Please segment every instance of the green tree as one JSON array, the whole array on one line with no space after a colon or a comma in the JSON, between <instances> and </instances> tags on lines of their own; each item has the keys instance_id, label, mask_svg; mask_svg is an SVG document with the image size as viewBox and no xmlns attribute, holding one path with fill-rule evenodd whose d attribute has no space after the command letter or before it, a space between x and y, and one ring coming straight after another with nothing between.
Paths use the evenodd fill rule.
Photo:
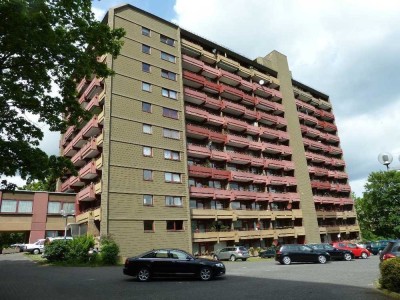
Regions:
<instances>
[{"instance_id":1,"label":"green tree","mask_svg":"<svg viewBox=\"0 0 400 300\"><path fill-rule=\"evenodd\" d=\"M77 125L82 119L86 120L90 117L88 112L83 110L76 100L76 86L82 78L96 74L100 77L108 77L114 73L96 58L109 52L114 58L118 55L122 45L123 29L111 30L107 24L96 20L91 10L91 0L6 0L0 2L0 158L0 175L11 176L18 174L29 182L35 179L41 180L48 179L52 181L68 169L74 173L73 167L69 160L62 157L49 157L38 146L43 137L43 131L38 125L30 121L30 115L37 115L40 122L46 123L52 131L64 131L70 125ZM52 86L59 86L59 94L52 93ZM10 188L8 182L2 182L0 188Z\"/></svg>"},{"instance_id":2,"label":"green tree","mask_svg":"<svg viewBox=\"0 0 400 300\"><path fill-rule=\"evenodd\" d=\"M400 237L400 172L396 171L386 171L384 172L374 172L369 175L367 182L365 186L365 190L363 197L356 199L356 208L358 219L362 231L363 239L396 238Z\"/></svg>"}]
</instances>

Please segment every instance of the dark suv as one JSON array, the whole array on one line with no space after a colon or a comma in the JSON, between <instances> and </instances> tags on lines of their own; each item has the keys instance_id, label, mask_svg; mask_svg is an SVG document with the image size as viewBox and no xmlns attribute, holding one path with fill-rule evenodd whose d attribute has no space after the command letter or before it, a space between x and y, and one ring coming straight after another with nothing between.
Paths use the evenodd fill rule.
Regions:
<instances>
[{"instance_id":1,"label":"dark suv","mask_svg":"<svg viewBox=\"0 0 400 300\"><path fill-rule=\"evenodd\" d=\"M400 257L400 240L391 240L393 241L389 241L387 245L380 253L380 260L383 261L391 258Z\"/></svg>"},{"instance_id":2,"label":"dark suv","mask_svg":"<svg viewBox=\"0 0 400 300\"><path fill-rule=\"evenodd\" d=\"M368 244L366 248L373 254L376 255L380 253L387 245L389 241L385 240L380 240L382 241L371 242L369 246Z\"/></svg>"}]
</instances>

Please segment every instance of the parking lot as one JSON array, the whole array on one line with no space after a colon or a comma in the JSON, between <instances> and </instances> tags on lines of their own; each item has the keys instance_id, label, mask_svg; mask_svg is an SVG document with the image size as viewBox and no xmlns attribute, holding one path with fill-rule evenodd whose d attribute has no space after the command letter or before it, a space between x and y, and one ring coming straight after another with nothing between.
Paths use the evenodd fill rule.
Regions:
<instances>
[{"instance_id":1,"label":"parking lot","mask_svg":"<svg viewBox=\"0 0 400 300\"><path fill-rule=\"evenodd\" d=\"M271 297L278 297L284 299L389 299L374 287L374 282L379 278L378 259L377 255L365 260L359 259L348 262L344 261L331 262L324 265L318 264L294 264L287 266L281 265L270 259L261 259L254 261L240 262L226 262L227 274L222 278L208 282L203 282L191 279L180 279L154 280L148 283L137 283L133 278L122 275L122 266L93 268L87 267L59 267L41 266L25 258L23 254L0 255L1 278L0 283L1 299L46 299L50 298L59 299L86 299L90 298L103 299L248 299L263 299Z\"/></svg>"}]
</instances>

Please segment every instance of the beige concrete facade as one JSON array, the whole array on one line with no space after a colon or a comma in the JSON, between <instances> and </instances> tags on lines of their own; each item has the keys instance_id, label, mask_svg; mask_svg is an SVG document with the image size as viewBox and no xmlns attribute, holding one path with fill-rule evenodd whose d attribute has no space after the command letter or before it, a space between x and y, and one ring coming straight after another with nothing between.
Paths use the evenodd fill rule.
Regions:
<instances>
[{"instance_id":1,"label":"beige concrete facade","mask_svg":"<svg viewBox=\"0 0 400 300\"><path fill-rule=\"evenodd\" d=\"M69 128L61 140L61 154L71 158L80 175L64 179L60 186L60 192L77 192L78 223L87 225L87 231L96 235L107 234L112 235L120 246L123 257L161 247L174 247L201 254L209 254L217 249L228 245L241 244L251 248L281 243L333 241L339 233L350 239L360 237L341 149L329 97L293 79L285 56L275 51L264 57L253 61L128 4L109 11L104 20L113 28L123 27L126 31L123 48L117 59L107 56L103 60L116 74L105 80L92 78L83 80L77 85L78 99L84 107L96 115L95 119L79 128Z\"/></svg>"}]
</instances>

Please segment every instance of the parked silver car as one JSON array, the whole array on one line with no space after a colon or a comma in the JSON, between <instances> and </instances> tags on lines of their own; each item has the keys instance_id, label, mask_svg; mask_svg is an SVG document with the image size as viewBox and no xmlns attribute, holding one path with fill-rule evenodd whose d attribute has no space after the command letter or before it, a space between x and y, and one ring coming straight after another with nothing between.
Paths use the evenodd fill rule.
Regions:
<instances>
[{"instance_id":1,"label":"parked silver car","mask_svg":"<svg viewBox=\"0 0 400 300\"><path fill-rule=\"evenodd\" d=\"M250 256L248 251L245 247L241 246L234 246L230 247L227 247L217 250L213 257L215 261L216 260L226 260L235 261L239 259L243 260L241 261L246 261Z\"/></svg>"}]
</instances>

